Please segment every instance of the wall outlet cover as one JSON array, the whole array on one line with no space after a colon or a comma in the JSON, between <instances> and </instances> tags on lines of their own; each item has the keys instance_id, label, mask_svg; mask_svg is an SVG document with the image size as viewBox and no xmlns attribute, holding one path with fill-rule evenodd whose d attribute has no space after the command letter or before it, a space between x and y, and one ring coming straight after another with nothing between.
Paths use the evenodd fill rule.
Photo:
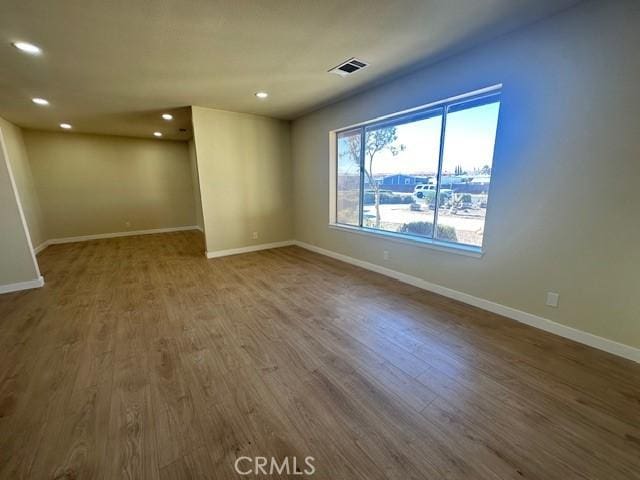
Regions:
<instances>
[{"instance_id":1,"label":"wall outlet cover","mask_svg":"<svg viewBox=\"0 0 640 480\"><path fill-rule=\"evenodd\" d=\"M559 294L555 292L547 292L546 301L546 305L552 307L557 308L559 303Z\"/></svg>"}]
</instances>

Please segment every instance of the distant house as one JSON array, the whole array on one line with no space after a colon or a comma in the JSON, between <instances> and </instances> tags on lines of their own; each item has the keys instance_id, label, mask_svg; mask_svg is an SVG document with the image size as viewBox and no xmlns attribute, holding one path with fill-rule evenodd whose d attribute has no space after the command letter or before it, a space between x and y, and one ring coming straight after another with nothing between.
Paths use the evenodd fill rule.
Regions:
<instances>
[{"instance_id":1,"label":"distant house","mask_svg":"<svg viewBox=\"0 0 640 480\"><path fill-rule=\"evenodd\" d=\"M475 175L470 183L478 185L477 184L489 185L491 176L486 174L481 174L483 175Z\"/></svg>"},{"instance_id":2,"label":"distant house","mask_svg":"<svg viewBox=\"0 0 640 480\"><path fill-rule=\"evenodd\" d=\"M458 193L485 194L488 192L491 175L481 174L479 175L443 175L441 184L442 188L450 189Z\"/></svg>"},{"instance_id":3,"label":"distant house","mask_svg":"<svg viewBox=\"0 0 640 480\"><path fill-rule=\"evenodd\" d=\"M429 179L434 178L427 176L419 176L399 174L384 176L377 180L382 189L386 189L399 192L413 192L415 185L428 183Z\"/></svg>"},{"instance_id":4,"label":"distant house","mask_svg":"<svg viewBox=\"0 0 640 480\"><path fill-rule=\"evenodd\" d=\"M447 188L451 188L451 186L465 184L471 178L467 175L455 175L443 174L441 180L441 184Z\"/></svg>"}]
</instances>

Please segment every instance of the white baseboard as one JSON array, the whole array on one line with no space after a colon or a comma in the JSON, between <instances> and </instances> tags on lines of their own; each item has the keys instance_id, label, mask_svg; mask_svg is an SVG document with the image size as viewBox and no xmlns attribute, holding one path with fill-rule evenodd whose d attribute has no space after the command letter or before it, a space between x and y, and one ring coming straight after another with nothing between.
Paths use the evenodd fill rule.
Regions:
<instances>
[{"instance_id":1,"label":"white baseboard","mask_svg":"<svg viewBox=\"0 0 640 480\"><path fill-rule=\"evenodd\" d=\"M173 227L157 229L142 230L119 232L70 237L49 239L42 243L34 249L34 253L39 253L47 247L51 245L88 241L92 240L142 235L163 233L193 230L199 230L199 226L183 226L179 227Z\"/></svg>"},{"instance_id":2,"label":"white baseboard","mask_svg":"<svg viewBox=\"0 0 640 480\"><path fill-rule=\"evenodd\" d=\"M296 243L292 240L285 241L263 244L249 246L231 249L214 251L207 251L206 254L207 258L215 258L227 256L252 252L261 250L277 248L281 247L290 246Z\"/></svg>"},{"instance_id":3,"label":"white baseboard","mask_svg":"<svg viewBox=\"0 0 640 480\"><path fill-rule=\"evenodd\" d=\"M13 292L30 289L39 288L44 286L44 280L42 276L37 277L39 278L33 280L4 285L0 285L0 294L8 293Z\"/></svg>"},{"instance_id":4,"label":"white baseboard","mask_svg":"<svg viewBox=\"0 0 640 480\"><path fill-rule=\"evenodd\" d=\"M39 253L50 245L49 241L48 240L43 242L42 243L33 249L35 255Z\"/></svg>"},{"instance_id":5,"label":"white baseboard","mask_svg":"<svg viewBox=\"0 0 640 480\"><path fill-rule=\"evenodd\" d=\"M294 244L308 250L372 271L376 272L422 289L427 290L506 317L531 326L569 339L612 354L640 363L640 349L594 335L553 321L548 319L503 305L429 282L423 279L406 274L384 267L296 240Z\"/></svg>"}]
</instances>

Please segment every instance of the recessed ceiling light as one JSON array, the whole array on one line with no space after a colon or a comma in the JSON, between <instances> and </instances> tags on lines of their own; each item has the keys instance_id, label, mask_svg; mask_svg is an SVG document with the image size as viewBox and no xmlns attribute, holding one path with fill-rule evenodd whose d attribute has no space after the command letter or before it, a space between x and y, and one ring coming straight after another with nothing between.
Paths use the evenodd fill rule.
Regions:
<instances>
[{"instance_id":1,"label":"recessed ceiling light","mask_svg":"<svg viewBox=\"0 0 640 480\"><path fill-rule=\"evenodd\" d=\"M157 137L162 137L163 134L161 132L157 132L157 131L152 134Z\"/></svg>"},{"instance_id":2,"label":"recessed ceiling light","mask_svg":"<svg viewBox=\"0 0 640 480\"><path fill-rule=\"evenodd\" d=\"M14 42L12 45L16 48L26 53L32 54L33 55L37 55L41 53L42 51L40 48L35 45L25 42Z\"/></svg>"},{"instance_id":3,"label":"recessed ceiling light","mask_svg":"<svg viewBox=\"0 0 640 480\"><path fill-rule=\"evenodd\" d=\"M49 105L49 101L45 100L47 99L39 98L32 98L32 102L38 105L43 105L41 106Z\"/></svg>"},{"instance_id":4,"label":"recessed ceiling light","mask_svg":"<svg viewBox=\"0 0 640 480\"><path fill-rule=\"evenodd\" d=\"M265 99L268 97L268 93L266 92L260 91L255 93L255 96L260 99Z\"/></svg>"},{"instance_id":5,"label":"recessed ceiling light","mask_svg":"<svg viewBox=\"0 0 640 480\"><path fill-rule=\"evenodd\" d=\"M172 115L168 113L164 113L163 115L162 113L162 118L165 120L169 121L173 120L173 115Z\"/></svg>"},{"instance_id":6,"label":"recessed ceiling light","mask_svg":"<svg viewBox=\"0 0 640 480\"><path fill-rule=\"evenodd\" d=\"M73 126L67 123L61 123L59 126L64 129L71 129L72 127Z\"/></svg>"}]
</instances>

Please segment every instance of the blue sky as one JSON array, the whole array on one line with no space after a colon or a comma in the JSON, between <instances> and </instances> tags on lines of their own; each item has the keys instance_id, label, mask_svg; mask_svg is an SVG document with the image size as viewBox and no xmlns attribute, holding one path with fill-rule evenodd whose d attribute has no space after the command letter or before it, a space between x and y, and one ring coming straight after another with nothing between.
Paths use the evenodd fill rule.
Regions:
<instances>
[{"instance_id":1,"label":"blue sky","mask_svg":"<svg viewBox=\"0 0 640 480\"><path fill-rule=\"evenodd\" d=\"M470 172L492 163L499 107L500 103L496 102L448 114L446 130L443 169L443 173L453 173L457 165ZM437 173L441 122L441 117L433 117L423 120L398 126L396 131L398 138L396 145L404 145L405 149L395 157L387 150L378 153L374 160L373 170L375 175L402 173L408 174L423 173ZM356 165L345 165L342 161L339 170L343 175L348 170L357 172Z\"/></svg>"}]
</instances>

